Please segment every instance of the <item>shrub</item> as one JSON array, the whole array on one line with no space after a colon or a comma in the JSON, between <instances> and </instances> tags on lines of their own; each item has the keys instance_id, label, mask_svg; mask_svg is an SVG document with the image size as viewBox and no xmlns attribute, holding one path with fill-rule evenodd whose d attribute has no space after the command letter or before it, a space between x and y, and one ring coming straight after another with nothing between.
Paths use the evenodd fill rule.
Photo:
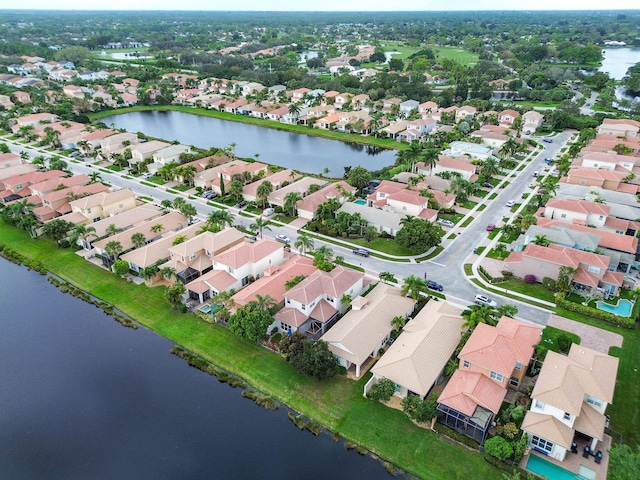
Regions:
<instances>
[{"instance_id":1,"label":"shrub","mask_svg":"<svg viewBox=\"0 0 640 480\"><path fill-rule=\"evenodd\" d=\"M378 401L386 401L390 400L392 396L395 392L395 384L391 381L387 379L381 379L371 387L370 391L368 392L367 397L373 400Z\"/></svg>"},{"instance_id":2,"label":"shrub","mask_svg":"<svg viewBox=\"0 0 640 480\"><path fill-rule=\"evenodd\" d=\"M621 317L611 313L566 300L564 294L556 294L556 305L561 308L584 315L608 322L609 323L627 328L635 328L635 320L627 317Z\"/></svg>"},{"instance_id":3,"label":"shrub","mask_svg":"<svg viewBox=\"0 0 640 480\"><path fill-rule=\"evenodd\" d=\"M510 415L510 419L517 423L521 421L524 417L525 413L524 409L520 406L516 406L511 412Z\"/></svg>"},{"instance_id":4,"label":"shrub","mask_svg":"<svg viewBox=\"0 0 640 480\"><path fill-rule=\"evenodd\" d=\"M566 334L562 333L564 334L557 335L559 336L556 338L560 351L565 354L569 352L572 342L571 338Z\"/></svg>"},{"instance_id":5,"label":"shrub","mask_svg":"<svg viewBox=\"0 0 640 480\"><path fill-rule=\"evenodd\" d=\"M436 417L437 411L436 412L437 405L436 401L430 398L423 400L419 397L415 395L409 395L402 400L403 411L413 420L421 423L429 421Z\"/></svg>"},{"instance_id":6,"label":"shrub","mask_svg":"<svg viewBox=\"0 0 640 480\"><path fill-rule=\"evenodd\" d=\"M512 456L514 452L513 448L508 441L500 436L494 436L485 442L484 446L486 453L502 461L504 461Z\"/></svg>"},{"instance_id":7,"label":"shrub","mask_svg":"<svg viewBox=\"0 0 640 480\"><path fill-rule=\"evenodd\" d=\"M444 374L446 377L450 377L454 374L458 367L458 362L454 359L450 359L446 365L444 370Z\"/></svg>"},{"instance_id":8,"label":"shrub","mask_svg":"<svg viewBox=\"0 0 640 480\"><path fill-rule=\"evenodd\" d=\"M510 422L503 425L496 427L496 434L505 439L509 441L513 441L517 436L519 432L519 429L514 422Z\"/></svg>"},{"instance_id":9,"label":"shrub","mask_svg":"<svg viewBox=\"0 0 640 480\"><path fill-rule=\"evenodd\" d=\"M434 430L440 434L452 439L466 446L476 450L479 448L479 444L469 437L446 426L439 423L434 424Z\"/></svg>"},{"instance_id":10,"label":"shrub","mask_svg":"<svg viewBox=\"0 0 640 480\"><path fill-rule=\"evenodd\" d=\"M551 291L555 291L556 289L556 281L552 278L548 277L544 277L542 283L543 287L548 290Z\"/></svg>"},{"instance_id":11,"label":"shrub","mask_svg":"<svg viewBox=\"0 0 640 480\"><path fill-rule=\"evenodd\" d=\"M529 274L524 276L524 282L528 284L532 284L536 282L536 278L535 275L534 275Z\"/></svg>"}]
</instances>

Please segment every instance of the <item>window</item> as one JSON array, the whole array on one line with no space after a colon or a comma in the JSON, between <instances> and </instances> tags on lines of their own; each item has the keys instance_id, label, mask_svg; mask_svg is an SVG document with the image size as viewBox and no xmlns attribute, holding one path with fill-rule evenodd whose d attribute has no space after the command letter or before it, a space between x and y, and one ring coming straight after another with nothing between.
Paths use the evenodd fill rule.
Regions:
<instances>
[{"instance_id":1,"label":"window","mask_svg":"<svg viewBox=\"0 0 640 480\"><path fill-rule=\"evenodd\" d=\"M602 400L592 396L587 396L586 402L591 405L595 406L596 407L601 407L603 404Z\"/></svg>"},{"instance_id":2,"label":"window","mask_svg":"<svg viewBox=\"0 0 640 480\"><path fill-rule=\"evenodd\" d=\"M510 377L509 385L517 387L519 384L519 379L516 377L511 376L513 377Z\"/></svg>"},{"instance_id":3,"label":"window","mask_svg":"<svg viewBox=\"0 0 640 480\"><path fill-rule=\"evenodd\" d=\"M283 322L281 322L280 325L280 329L286 332L287 331L288 331L292 328L289 325Z\"/></svg>"},{"instance_id":4,"label":"window","mask_svg":"<svg viewBox=\"0 0 640 480\"><path fill-rule=\"evenodd\" d=\"M307 305L303 304L302 303L301 308L303 311L306 310L306 306Z\"/></svg>"},{"instance_id":5,"label":"window","mask_svg":"<svg viewBox=\"0 0 640 480\"><path fill-rule=\"evenodd\" d=\"M495 380L499 382L502 382L503 380L503 375L499 373L492 371L491 370L490 377L490 378Z\"/></svg>"},{"instance_id":6,"label":"window","mask_svg":"<svg viewBox=\"0 0 640 480\"><path fill-rule=\"evenodd\" d=\"M286 301L287 304L290 304L291 302L290 298L287 298Z\"/></svg>"},{"instance_id":7,"label":"window","mask_svg":"<svg viewBox=\"0 0 640 480\"><path fill-rule=\"evenodd\" d=\"M189 255L189 259L192 260L194 260L196 256L195 253L193 253Z\"/></svg>"},{"instance_id":8,"label":"window","mask_svg":"<svg viewBox=\"0 0 640 480\"><path fill-rule=\"evenodd\" d=\"M563 419L566 420L571 420L571 414L567 412L564 412Z\"/></svg>"},{"instance_id":9,"label":"window","mask_svg":"<svg viewBox=\"0 0 640 480\"><path fill-rule=\"evenodd\" d=\"M242 278L241 282L243 287L249 284L249 280L248 276L244 276L246 277Z\"/></svg>"},{"instance_id":10,"label":"window","mask_svg":"<svg viewBox=\"0 0 640 480\"><path fill-rule=\"evenodd\" d=\"M547 452L551 452L553 448L554 444L540 437L534 435L531 440L531 444L535 447L536 447Z\"/></svg>"},{"instance_id":11,"label":"window","mask_svg":"<svg viewBox=\"0 0 640 480\"><path fill-rule=\"evenodd\" d=\"M560 218L566 218L566 213L565 215L564 213L560 215Z\"/></svg>"},{"instance_id":12,"label":"window","mask_svg":"<svg viewBox=\"0 0 640 480\"><path fill-rule=\"evenodd\" d=\"M207 256L211 256L211 251L209 250L205 250L205 252Z\"/></svg>"},{"instance_id":13,"label":"window","mask_svg":"<svg viewBox=\"0 0 640 480\"><path fill-rule=\"evenodd\" d=\"M333 303L334 301L334 299L332 297L328 296L327 295L326 300L329 302Z\"/></svg>"},{"instance_id":14,"label":"window","mask_svg":"<svg viewBox=\"0 0 640 480\"><path fill-rule=\"evenodd\" d=\"M404 205L402 208L403 211L406 211L407 209L406 205L405 207Z\"/></svg>"},{"instance_id":15,"label":"window","mask_svg":"<svg viewBox=\"0 0 640 480\"><path fill-rule=\"evenodd\" d=\"M386 194L382 192L379 192L380 199L381 198L385 198L386 196Z\"/></svg>"},{"instance_id":16,"label":"window","mask_svg":"<svg viewBox=\"0 0 640 480\"><path fill-rule=\"evenodd\" d=\"M534 408L542 410L543 408L544 410L545 405L544 403L538 400L535 401L535 406Z\"/></svg>"},{"instance_id":17,"label":"window","mask_svg":"<svg viewBox=\"0 0 640 480\"><path fill-rule=\"evenodd\" d=\"M589 265L588 270L590 273L599 274L600 270L601 269L595 266L590 266Z\"/></svg>"},{"instance_id":18,"label":"window","mask_svg":"<svg viewBox=\"0 0 640 480\"><path fill-rule=\"evenodd\" d=\"M602 215L600 215L599 218L599 220L603 220L604 216Z\"/></svg>"},{"instance_id":19,"label":"window","mask_svg":"<svg viewBox=\"0 0 640 480\"><path fill-rule=\"evenodd\" d=\"M517 371L521 370L522 364L519 362L517 362L515 366L515 370L519 370Z\"/></svg>"},{"instance_id":20,"label":"window","mask_svg":"<svg viewBox=\"0 0 640 480\"><path fill-rule=\"evenodd\" d=\"M546 270L546 265L542 264L540 264L540 268L538 269L542 270Z\"/></svg>"},{"instance_id":21,"label":"window","mask_svg":"<svg viewBox=\"0 0 640 480\"><path fill-rule=\"evenodd\" d=\"M230 274L233 274L234 273L234 269L231 267L228 268Z\"/></svg>"},{"instance_id":22,"label":"window","mask_svg":"<svg viewBox=\"0 0 640 480\"><path fill-rule=\"evenodd\" d=\"M463 368L464 368L468 369L470 366L470 364L468 360L464 360L463 363Z\"/></svg>"}]
</instances>

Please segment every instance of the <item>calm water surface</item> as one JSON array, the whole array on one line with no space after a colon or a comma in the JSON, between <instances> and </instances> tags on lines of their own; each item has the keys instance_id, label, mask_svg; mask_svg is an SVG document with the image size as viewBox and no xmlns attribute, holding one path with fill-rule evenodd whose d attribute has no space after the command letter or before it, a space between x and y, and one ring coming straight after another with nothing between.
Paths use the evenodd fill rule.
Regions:
<instances>
[{"instance_id":1,"label":"calm water surface","mask_svg":"<svg viewBox=\"0 0 640 480\"><path fill-rule=\"evenodd\" d=\"M172 343L148 330L124 328L95 307L60 292L41 276L0 258L0 479L137 479L389 479L388 475L379 462L346 449L327 434L316 437L295 427L287 418L285 409L267 411L241 396L241 390L232 388L193 368L169 353Z\"/></svg>"},{"instance_id":2,"label":"calm water surface","mask_svg":"<svg viewBox=\"0 0 640 480\"><path fill-rule=\"evenodd\" d=\"M131 132L142 132L148 135L202 148L223 147L236 143L235 154L241 157L254 157L258 153L258 160L267 163L311 173L322 173L327 167L331 177L343 177L345 166L363 166L369 170L378 170L383 167L394 163L397 153L393 150L387 150L288 132L174 111L151 111L147 112L133 112L107 117L102 120L105 124L125 129Z\"/></svg>"},{"instance_id":3,"label":"calm water surface","mask_svg":"<svg viewBox=\"0 0 640 480\"><path fill-rule=\"evenodd\" d=\"M598 70L609 74L612 79L620 80L626 75L628 68L640 62L640 48L608 48L603 50L604 58L601 66Z\"/></svg>"}]
</instances>

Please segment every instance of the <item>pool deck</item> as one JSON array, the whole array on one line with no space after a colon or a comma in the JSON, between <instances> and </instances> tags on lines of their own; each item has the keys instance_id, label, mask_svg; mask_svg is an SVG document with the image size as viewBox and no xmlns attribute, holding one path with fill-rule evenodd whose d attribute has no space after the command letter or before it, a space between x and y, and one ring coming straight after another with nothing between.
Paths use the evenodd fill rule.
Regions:
<instances>
[{"instance_id":1,"label":"pool deck","mask_svg":"<svg viewBox=\"0 0 640 480\"><path fill-rule=\"evenodd\" d=\"M590 455L587 459L583 457L583 449L588 444L586 441L575 438L578 445L578 453L575 454L568 451L565 457L565 460L561 462L550 457L542 455L532 450L525 456L520 464L521 468L525 468L528 460L528 456L535 455L545 460L573 473L578 473L582 464L586 467L595 472L595 480L606 480L608 467L609 457L607 452L611 447L612 441L611 437L605 434L602 442L598 442L596 449L603 451L603 457L600 464L596 464L595 457Z\"/></svg>"}]
</instances>

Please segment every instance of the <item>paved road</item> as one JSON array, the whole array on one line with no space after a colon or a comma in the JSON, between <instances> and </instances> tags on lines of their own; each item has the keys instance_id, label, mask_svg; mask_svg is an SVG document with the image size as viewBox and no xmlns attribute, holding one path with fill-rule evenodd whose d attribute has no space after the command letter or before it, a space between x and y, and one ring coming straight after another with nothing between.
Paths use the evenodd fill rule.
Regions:
<instances>
[{"instance_id":1,"label":"paved road","mask_svg":"<svg viewBox=\"0 0 640 480\"><path fill-rule=\"evenodd\" d=\"M457 234L455 240L444 240L445 250L435 258L423 263L396 262L374 257L363 258L352 253L351 249L315 240L316 247L325 244L333 249L336 255L344 256L346 262L364 267L366 273L375 278L380 271L392 272L399 281L410 275L425 276L442 284L448 299L462 306L471 304L476 293L485 293L467 278L464 272L464 264L472 263L473 248L489 245L488 233L485 226L490 223L499 224L504 217L512 217L519 212L512 213L505 203L511 199L519 201L524 193L534 191L528 188L534 184L533 172L538 171L542 176L546 166L543 159L555 157L570 137L567 132L553 136L553 143L540 143L544 147L522 171L515 171L508 178L509 184L495 201L488 203L485 210L474 212L475 221L463 229L449 229ZM158 203L165 199L172 200L178 195L164 191L164 187L150 187L140 184L139 180L123 178L122 174L114 172L107 173L92 165L84 163L75 163L68 161L69 167L75 174L83 173L88 174L99 170L104 181L117 186L131 188L136 194L154 198ZM501 298L493 293L488 293L501 304L506 303L518 305L519 317L545 325L549 322L550 315L548 311L513 299ZM299 234L290 226L271 226L271 231L265 231L264 236L274 236L282 232L291 238L294 244ZM25 151L33 157L43 155L49 159L51 153L17 144L7 142L13 152L19 153ZM196 207L199 217L206 218L214 208L206 204L205 199L189 200ZM230 211L236 215L236 222L244 226L253 223L251 219L237 215L238 210L231 207Z\"/></svg>"}]
</instances>

